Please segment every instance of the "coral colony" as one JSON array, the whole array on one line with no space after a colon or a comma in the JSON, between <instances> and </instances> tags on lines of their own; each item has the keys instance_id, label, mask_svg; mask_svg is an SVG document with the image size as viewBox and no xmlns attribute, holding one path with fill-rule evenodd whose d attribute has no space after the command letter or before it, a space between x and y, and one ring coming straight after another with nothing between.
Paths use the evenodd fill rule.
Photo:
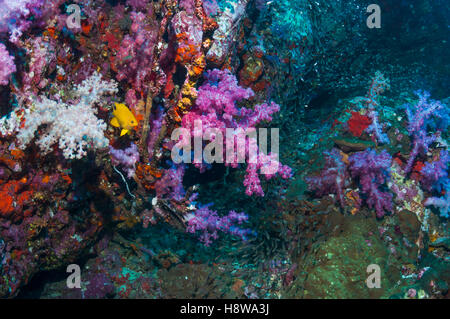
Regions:
<instances>
[{"instance_id":1,"label":"coral colony","mask_svg":"<svg viewBox=\"0 0 450 319\"><path fill-rule=\"evenodd\" d=\"M448 264L450 195L448 135L449 118L448 74L435 74L418 78L418 73L440 68L425 64L413 75L400 52L387 52L401 61L389 68L369 63L374 52L362 46L374 42L360 1L326 1L170 0L71 1L59 0L0 0L0 297L65 298L325 298L368 297L435 298L448 297ZM368 264L382 264L393 276L383 281L383 290L361 292ZM43 279L39 274L57 273L78 262L82 268L81 287L70 289L65 280ZM386 28L393 27L394 12L405 12L402 1L386 12ZM357 288L336 277L338 272L361 282ZM438 2L420 7L439 12L449 4ZM324 251L326 256L326 266L312 260ZM411 57L422 50L408 52Z\"/></svg>"}]
</instances>

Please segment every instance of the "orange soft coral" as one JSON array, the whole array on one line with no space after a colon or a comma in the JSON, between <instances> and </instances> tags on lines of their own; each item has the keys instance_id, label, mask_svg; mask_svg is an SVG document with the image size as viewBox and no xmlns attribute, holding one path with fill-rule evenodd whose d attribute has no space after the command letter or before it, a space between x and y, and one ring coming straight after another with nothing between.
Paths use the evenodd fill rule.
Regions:
<instances>
[{"instance_id":1,"label":"orange soft coral","mask_svg":"<svg viewBox=\"0 0 450 319\"><path fill-rule=\"evenodd\" d=\"M181 33L176 35L176 37L178 45L176 52L175 62L178 62L184 64L190 63L193 59L199 52L199 47L190 43L188 35L185 33Z\"/></svg>"}]
</instances>

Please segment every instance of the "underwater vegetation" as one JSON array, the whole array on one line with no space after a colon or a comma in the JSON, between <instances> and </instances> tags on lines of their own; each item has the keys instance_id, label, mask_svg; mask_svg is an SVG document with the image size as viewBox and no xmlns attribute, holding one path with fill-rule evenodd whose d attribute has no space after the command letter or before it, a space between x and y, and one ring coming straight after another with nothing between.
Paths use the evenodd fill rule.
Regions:
<instances>
[{"instance_id":1,"label":"underwater vegetation","mask_svg":"<svg viewBox=\"0 0 450 319\"><path fill-rule=\"evenodd\" d=\"M449 225L450 193L449 165L450 77L448 27L449 4L444 1L378 1L383 11L383 28L370 30L366 24L368 1L250 0L123 0L108 1L66 0L0 0L0 298L449 298ZM368 289L366 267L375 264L382 268L382 288ZM66 281L68 265L81 268L81 287L69 288Z\"/></svg>"}]
</instances>

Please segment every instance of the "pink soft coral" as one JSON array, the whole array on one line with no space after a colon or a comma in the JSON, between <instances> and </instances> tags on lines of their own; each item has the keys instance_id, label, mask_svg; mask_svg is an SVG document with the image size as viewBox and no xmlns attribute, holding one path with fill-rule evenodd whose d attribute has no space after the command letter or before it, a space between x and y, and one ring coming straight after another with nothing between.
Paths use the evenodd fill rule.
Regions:
<instances>
[{"instance_id":1,"label":"pink soft coral","mask_svg":"<svg viewBox=\"0 0 450 319\"><path fill-rule=\"evenodd\" d=\"M9 55L9 54L4 44L0 43L0 85L6 85L9 83L9 79L11 74L16 71L16 67L14 63L14 57Z\"/></svg>"},{"instance_id":2,"label":"pink soft coral","mask_svg":"<svg viewBox=\"0 0 450 319\"><path fill-rule=\"evenodd\" d=\"M236 168L238 164L238 158L244 159L246 150L253 146L255 151L253 155L249 154L247 161L247 173L244 180L247 195L255 194L260 196L264 196L259 177L258 169L269 179L278 174L284 179L292 178L292 170L287 166L281 165L277 159L277 154L264 154L256 144L256 138L246 136L244 145L239 145L238 138L240 134L254 130L256 125L264 121L272 121L272 115L280 110L279 105L273 102L256 105L252 108L238 107L236 103L254 97L254 92L249 88L239 86L236 78L229 70L209 70L205 75L206 82L199 88L196 104L182 119L182 126L189 130L191 137L198 138L204 136L206 130L213 129L220 131L223 137L227 136L223 150L227 157L225 165ZM202 172L205 168L203 163L195 163ZM227 129L233 129L235 134L228 136ZM195 123L201 123L200 127ZM233 158L229 159L231 153Z\"/></svg>"}]
</instances>

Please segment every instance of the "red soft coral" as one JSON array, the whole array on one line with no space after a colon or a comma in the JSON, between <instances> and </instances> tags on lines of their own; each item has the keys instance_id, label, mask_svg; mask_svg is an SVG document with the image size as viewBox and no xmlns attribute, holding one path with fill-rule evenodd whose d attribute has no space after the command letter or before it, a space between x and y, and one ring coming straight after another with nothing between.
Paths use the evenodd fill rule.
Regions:
<instances>
[{"instance_id":1,"label":"red soft coral","mask_svg":"<svg viewBox=\"0 0 450 319\"><path fill-rule=\"evenodd\" d=\"M20 185L17 181L12 181L2 185L0 188L0 199L1 197L0 206L0 215L4 217L7 217L13 213L16 208L15 204L14 203L14 196L16 196L18 191L19 191Z\"/></svg>"},{"instance_id":2,"label":"red soft coral","mask_svg":"<svg viewBox=\"0 0 450 319\"><path fill-rule=\"evenodd\" d=\"M352 112L352 115L348 122L349 131L356 137L360 137L364 130L369 127L372 122L372 121L368 116L362 115L358 112Z\"/></svg>"}]
</instances>

